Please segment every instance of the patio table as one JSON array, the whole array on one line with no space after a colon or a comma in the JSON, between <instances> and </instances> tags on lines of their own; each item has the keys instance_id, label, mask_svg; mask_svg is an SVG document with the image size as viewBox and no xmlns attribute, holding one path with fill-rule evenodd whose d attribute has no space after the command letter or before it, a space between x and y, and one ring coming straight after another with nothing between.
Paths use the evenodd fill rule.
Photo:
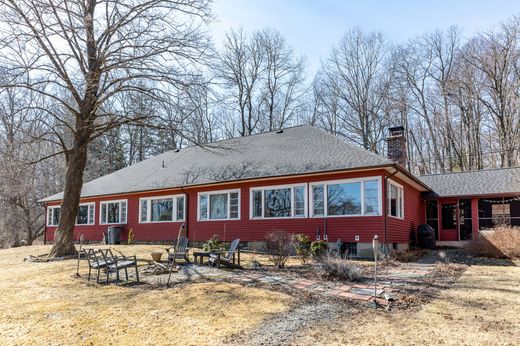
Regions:
<instances>
[{"instance_id":1,"label":"patio table","mask_svg":"<svg viewBox=\"0 0 520 346\"><path fill-rule=\"evenodd\" d=\"M193 253L194 259L194 263L197 264L197 257L199 260L199 264L202 265L205 257L209 258L211 254L217 254L222 252L220 251L196 251L194 252Z\"/></svg>"}]
</instances>

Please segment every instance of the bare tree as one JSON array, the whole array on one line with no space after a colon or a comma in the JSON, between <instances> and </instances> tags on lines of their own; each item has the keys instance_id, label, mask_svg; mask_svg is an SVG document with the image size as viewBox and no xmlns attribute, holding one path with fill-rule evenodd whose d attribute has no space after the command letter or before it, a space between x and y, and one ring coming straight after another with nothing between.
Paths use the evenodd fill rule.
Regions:
<instances>
[{"instance_id":1,"label":"bare tree","mask_svg":"<svg viewBox=\"0 0 520 346\"><path fill-rule=\"evenodd\" d=\"M128 118L112 100L119 93L142 93L153 99L164 99L167 95L163 86L181 84L184 76L191 73L189 68L203 56L208 44L200 25L209 18L209 0L150 0L146 1L132 0L86 0L81 2L70 0L57 2L49 0L0 0L0 18L3 24L0 36L1 58L13 75L26 75L25 83L21 83L16 80L3 86L10 88L25 88L55 102L64 111L58 112L56 108L34 105L66 127L72 138L69 144L57 131L55 135L61 145L67 165L61 216L55 236L55 242L49 256L62 256L76 252L73 243L73 229L77 215L84 170L87 162L88 144L103 133L124 124L144 120L139 118Z\"/></svg>"},{"instance_id":2,"label":"bare tree","mask_svg":"<svg viewBox=\"0 0 520 346\"><path fill-rule=\"evenodd\" d=\"M267 116L267 129L270 131L284 127L298 109L298 100L306 90L303 86L304 78L304 68L305 66L303 57L296 58L286 39L279 32L272 29L265 29L256 33L254 37L264 54L265 58L265 65L263 83L261 92L263 96L263 101L262 105L265 109L262 118Z\"/></svg>"},{"instance_id":3,"label":"bare tree","mask_svg":"<svg viewBox=\"0 0 520 346\"><path fill-rule=\"evenodd\" d=\"M221 81L225 92L228 96L224 98L229 100L228 105L232 111L238 112L240 125L239 130L240 136L246 136L252 134L257 128L260 120L259 118L260 104L262 100L258 95L257 91L264 68L264 61L265 57L261 48L257 41L250 39L243 29L239 29L238 31L232 30L226 36L223 49L219 56L219 62L214 68L216 73L216 77Z\"/></svg>"},{"instance_id":4,"label":"bare tree","mask_svg":"<svg viewBox=\"0 0 520 346\"><path fill-rule=\"evenodd\" d=\"M387 97L392 79L392 71L389 67L388 61L390 49L382 34L378 33L366 33L357 28L347 32L336 47L332 51L331 55L323 64L323 73L327 78L328 88L340 99L341 119L348 138L358 143L366 149L378 152L383 139L383 131L388 126L384 113L384 104Z\"/></svg>"},{"instance_id":5,"label":"bare tree","mask_svg":"<svg viewBox=\"0 0 520 346\"><path fill-rule=\"evenodd\" d=\"M501 25L499 30L488 32L480 35L468 44L467 61L481 73L483 85L482 92L478 94L479 100L490 114L498 139L498 147L500 154L500 167L512 167L519 163L520 149L520 64L520 18L515 17L508 22Z\"/></svg>"}]
</instances>

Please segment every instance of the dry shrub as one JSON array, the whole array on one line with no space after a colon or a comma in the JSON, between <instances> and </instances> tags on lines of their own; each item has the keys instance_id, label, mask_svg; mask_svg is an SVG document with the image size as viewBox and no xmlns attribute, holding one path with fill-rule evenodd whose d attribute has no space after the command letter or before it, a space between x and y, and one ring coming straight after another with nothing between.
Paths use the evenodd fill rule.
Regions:
<instances>
[{"instance_id":1,"label":"dry shrub","mask_svg":"<svg viewBox=\"0 0 520 346\"><path fill-rule=\"evenodd\" d=\"M282 230L278 230L270 233L266 235L265 239L266 243L266 251L268 255L270 261L278 268L284 268L285 264L291 253L293 248L293 235Z\"/></svg>"},{"instance_id":2,"label":"dry shrub","mask_svg":"<svg viewBox=\"0 0 520 346\"><path fill-rule=\"evenodd\" d=\"M480 257L503 258L520 258L520 227L504 226L498 226L489 231L481 231L478 240L473 241L466 246L466 248L472 255Z\"/></svg>"},{"instance_id":3,"label":"dry shrub","mask_svg":"<svg viewBox=\"0 0 520 346\"><path fill-rule=\"evenodd\" d=\"M390 254L389 257L393 260L400 262L408 263L409 262L413 262L421 258L426 254L428 253L428 250L424 249L416 248L411 248L401 251L397 251L393 250Z\"/></svg>"},{"instance_id":4,"label":"dry shrub","mask_svg":"<svg viewBox=\"0 0 520 346\"><path fill-rule=\"evenodd\" d=\"M320 271L322 272L322 275L330 279L337 279L345 281L358 281L361 277L361 270L354 262L341 257L341 256L330 254L325 254L325 255L318 257Z\"/></svg>"}]
</instances>

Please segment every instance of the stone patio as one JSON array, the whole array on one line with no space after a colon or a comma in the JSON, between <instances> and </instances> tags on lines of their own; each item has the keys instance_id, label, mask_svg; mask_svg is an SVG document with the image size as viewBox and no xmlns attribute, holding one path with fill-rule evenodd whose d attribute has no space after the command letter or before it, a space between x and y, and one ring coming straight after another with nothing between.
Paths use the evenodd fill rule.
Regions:
<instances>
[{"instance_id":1,"label":"stone patio","mask_svg":"<svg viewBox=\"0 0 520 346\"><path fill-rule=\"evenodd\" d=\"M172 274L170 285L192 282L223 281L244 284L256 284L265 286L269 288L298 290L326 296L332 296L343 299L368 302L374 300L374 285L372 279L366 279L360 282L348 283L321 280L317 281L310 279L296 273L287 271L276 272L260 270L236 270L218 269L203 265L188 264L180 266L180 270ZM399 293L404 290L411 290L416 289L425 284L427 276L432 272L434 264L400 264L396 267L386 268L378 277L378 283L376 289L376 299L379 304L385 306L389 304L388 300L384 299L385 294L391 294L394 299L398 299ZM151 284L166 284L168 274L161 275L148 275L142 277L142 281Z\"/></svg>"}]
</instances>

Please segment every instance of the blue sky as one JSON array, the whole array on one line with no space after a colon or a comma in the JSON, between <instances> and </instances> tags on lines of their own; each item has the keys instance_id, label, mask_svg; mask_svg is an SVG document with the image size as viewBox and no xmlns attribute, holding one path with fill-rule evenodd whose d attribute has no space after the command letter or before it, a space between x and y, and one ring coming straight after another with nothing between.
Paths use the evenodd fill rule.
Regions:
<instances>
[{"instance_id":1,"label":"blue sky","mask_svg":"<svg viewBox=\"0 0 520 346\"><path fill-rule=\"evenodd\" d=\"M515 14L520 15L520 0L451 0L428 1L396 0L392 1L374 0L364 1L342 0L215 0L214 11L218 21L210 26L218 47L228 29L242 27L248 31L272 26L285 35L295 51L306 56L309 68L313 72L319 67L321 57L327 56L332 46L337 43L347 29L356 26L368 31L373 30L383 32L389 40L399 43L404 42L418 35L438 29L446 29L455 24L467 35L490 28L500 22L506 20Z\"/></svg>"}]
</instances>

